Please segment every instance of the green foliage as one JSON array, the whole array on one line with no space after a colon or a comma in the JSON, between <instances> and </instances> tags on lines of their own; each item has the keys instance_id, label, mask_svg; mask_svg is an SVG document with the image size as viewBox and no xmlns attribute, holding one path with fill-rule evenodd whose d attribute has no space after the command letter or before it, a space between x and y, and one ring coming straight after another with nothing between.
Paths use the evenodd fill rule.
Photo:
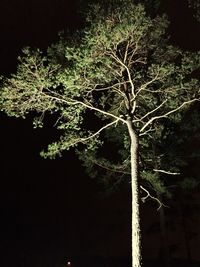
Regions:
<instances>
[{"instance_id":1,"label":"green foliage","mask_svg":"<svg viewBox=\"0 0 200 267\"><path fill-rule=\"evenodd\" d=\"M19 65L16 73L7 78L3 78L0 99L0 108L10 116L20 116L24 117L30 112L39 113L34 120L34 127L42 127L42 121L45 115L57 114L57 121L55 125L60 133L60 140L48 146L48 151L40 153L45 157L53 158L71 147L76 147L90 173L98 175L94 168L97 164L105 169L104 180L109 177L110 173L121 173L122 177L127 176L130 172L130 140L127 129L127 117L132 120L133 127L139 138L140 150L140 167L143 171L141 175L153 186L156 191L165 192L164 184L152 170L165 167L171 171L176 169L171 162L170 158L161 157L165 149L164 144L170 134L169 122L176 123L180 122L189 105L199 99L199 81L193 73L200 67L200 53L184 53L178 48L171 46L166 35L166 30L169 24L165 16L152 18L146 14L143 4L135 4L130 0L125 1L115 1L104 10L100 5L93 5L87 15L87 27L70 37L61 36L60 41L50 47L45 55L39 50L33 51L29 48L23 49L23 56L19 58ZM114 158L106 157L103 149L106 145L116 147ZM90 130L91 119L88 110L93 113L95 124ZM117 182L117 175L111 174L111 181Z\"/></svg>"},{"instance_id":2,"label":"green foliage","mask_svg":"<svg viewBox=\"0 0 200 267\"><path fill-rule=\"evenodd\" d=\"M55 86L56 82L54 76L57 71L59 67L56 65L52 65L48 64L48 59L41 54L40 50L32 51L28 47L23 49L23 57L18 57L19 63L17 73L12 75L11 78L4 79L3 84L3 88L1 92L1 110L5 111L9 116L20 116L24 117L28 112L33 111L41 112L48 111L55 111L56 107L54 102L49 100L48 96L43 92L43 88L50 88Z\"/></svg>"},{"instance_id":3,"label":"green foliage","mask_svg":"<svg viewBox=\"0 0 200 267\"><path fill-rule=\"evenodd\" d=\"M141 174L141 178L144 179L149 182L153 189L157 192L161 194L166 193L166 185L165 187L164 182L159 179L159 175L157 173L153 173L148 171L142 171Z\"/></svg>"}]
</instances>

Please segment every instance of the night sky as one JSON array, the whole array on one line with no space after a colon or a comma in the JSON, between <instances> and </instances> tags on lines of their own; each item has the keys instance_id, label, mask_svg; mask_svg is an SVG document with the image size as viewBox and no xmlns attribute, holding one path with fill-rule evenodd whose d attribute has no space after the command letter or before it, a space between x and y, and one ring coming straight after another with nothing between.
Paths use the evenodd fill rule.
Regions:
<instances>
[{"instance_id":1,"label":"night sky","mask_svg":"<svg viewBox=\"0 0 200 267\"><path fill-rule=\"evenodd\" d=\"M45 129L34 130L32 126L31 115L27 120L10 118L0 113L1 125L1 166L0 207L1 211L0 249L3 254L0 259L0 266L7 267L12 265L16 267L49 266L62 266L66 260L71 259L74 267L83 266L80 262L105 258L128 258L130 254L130 198L129 185L124 186L110 196L104 196L101 186L95 181L87 177L80 163L72 151L64 153L62 158L54 160L45 160L39 157L39 152L58 137L55 129L47 122ZM64 29L73 30L82 26L82 21L78 12L80 8L77 1L59 0L34 0L0 0L0 73L6 75L16 70L17 57L24 46L38 47L44 49L53 42L58 41L58 32ZM184 49L196 50L200 48L200 28L198 23L192 19L191 13L186 10L185 2L168 0L164 5L172 22L170 28L172 42L179 45ZM144 257L149 258L158 256L159 249L151 243L160 238L157 233L152 236L153 232L144 236ZM154 205L146 205L143 209L143 228L147 229L153 221L159 220Z\"/></svg>"}]
</instances>

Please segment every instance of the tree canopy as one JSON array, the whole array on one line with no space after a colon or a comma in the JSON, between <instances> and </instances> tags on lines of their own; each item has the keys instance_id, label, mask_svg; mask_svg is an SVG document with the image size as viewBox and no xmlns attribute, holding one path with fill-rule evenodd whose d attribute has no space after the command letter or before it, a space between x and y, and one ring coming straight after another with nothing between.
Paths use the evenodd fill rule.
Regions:
<instances>
[{"instance_id":1,"label":"tree canopy","mask_svg":"<svg viewBox=\"0 0 200 267\"><path fill-rule=\"evenodd\" d=\"M188 108L189 104L199 99L199 82L192 73L199 67L199 53L182 52L179 48L171 46L167 37L166 30L169 24L165 16L152 18L146 15L144 7L140 5L135 5L130 1L117 6L114 11L111 6L106 10L96 4L87 17L88 25L85 29L67 38L61 37L59 42L49 47L45 56L41 51L28 48L23 49L23 56L19 58L17 73L8 78L4 78L1 93L1 110L5 111L8 115L25 117L28 112L36 111L41 114L33 120L35 126L42 126L42 120L45 114L54 113L58 116L56 126L61 132L61 140L49 145L47 153L42 152L43 156L53 157L72 146L82 143L88 146L88 150L94 149L103 142L100 132L109 127L113 131L116 125L122 122L121 131L123 136L125 148L128 147L127 135L123 125L127 116L131 116L134 126L140 137L141 151L145 151L144 156L148 161L151 154L149 145L154 140L158 143L167 133L166 127L168 119L177 120L181 118L181 113ZM91 117L91 111L102 127L94 133L92 127L85 127ZM142 175L145 176L145 169Z\"/></svg>"}]
</instances>

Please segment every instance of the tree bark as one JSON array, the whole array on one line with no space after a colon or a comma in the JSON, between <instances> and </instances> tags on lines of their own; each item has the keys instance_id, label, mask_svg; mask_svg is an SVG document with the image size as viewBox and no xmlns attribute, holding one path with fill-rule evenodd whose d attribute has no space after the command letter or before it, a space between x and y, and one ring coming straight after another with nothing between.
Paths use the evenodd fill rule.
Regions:
<instances>
[{"instance_id":1,"label":"tree bark","mask_svg":"<svg viewBox=\"0 0 200 267\"><path fill-rule=\"evenodd\" d=\"M128 131L130 136L131 144L130 148L131 160L131 180L132 202L132 267L141 267L141 243L140 224L139 203L139 198L138 177L138 139L137 135L134 130L132 124L131 119L128 119L127 122Z\"/></svg>"}]
</instances>

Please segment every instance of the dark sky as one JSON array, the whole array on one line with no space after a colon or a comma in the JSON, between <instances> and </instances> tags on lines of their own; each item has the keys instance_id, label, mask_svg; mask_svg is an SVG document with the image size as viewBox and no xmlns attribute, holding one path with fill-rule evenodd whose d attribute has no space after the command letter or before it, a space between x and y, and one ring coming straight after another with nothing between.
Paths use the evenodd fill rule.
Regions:
<instances>
[{"instance_id":1,"label":"dark sky","mask_svg":"<svg viewBox=\"0 0 200 267\"><path fill-rule=\"evenodd\" d=\"M16 66L16 57L23 46L27 46L45 48L57 39L57 33L65 28L72 30L80 24L80 16L77 15L77 0L61 0L57 1L51 0L52 1L42 0L43 1L35 0L31 0L27 2L26 0L0 0L0 10L1 16L0 20L1 38L1 50L0 54L1 58L1 68L2 72L9 71Z\"/></svg>"},{"instance_id":2,"label":"dark sky","mask_svg":"<svg viewBox=\"0 0 200 267\"><path fill-rule=\"evenodd\" d=\"M63 158L54 161L44 160L39 157L39 152L56 137L56 132L48 124L45 130L32 130L31 117L27 120L8 118L1 113L1 184L0 188L1 228L1 250L5 253L0 259L0 266L4 267L11 266L55 266L63 262L64 257L70 257L75 261L82 256L93 256L98 255L107 257L130 256L130 195L127 186L109 197L100 196L100 188L97 183L86 176L83 169L73 153L65 153ZM57 33L64 28L72 30L81 25L81 20L78 13L79 7L77 1L57 0L34 0L0 0L0 34L1 38L0 49L0 73L7 74L14 71L16 67L16 58L23 46L39 47L44 50L48 45L57 40ZM194 50L200 47L200 35L199 24L191 19L191 14L185 11L184 4L180 5L178 1L164 1L172 21L171 28L171 34L173 42L185 48ZM150 249L147 242L146 250Z\"/></svg>"}]
</instances>

